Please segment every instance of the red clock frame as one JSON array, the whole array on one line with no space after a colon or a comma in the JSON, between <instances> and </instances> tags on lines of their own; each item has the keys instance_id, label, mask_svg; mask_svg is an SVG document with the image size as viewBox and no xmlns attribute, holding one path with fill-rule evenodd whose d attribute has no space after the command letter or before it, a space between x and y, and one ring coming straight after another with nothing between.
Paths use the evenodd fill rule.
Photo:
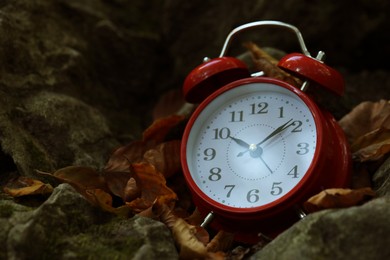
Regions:
<instances>
[{"instance_id":1,"label":"red clock frame","mask_svg":"<svg viewBox=\"0 0 390 260\"><path fill-rule=\"evenodd\" d=\"M238 239L251 243L255 241L259 232L272 236L281 232L299 219L295 209L311 196L327 188L345 187L349 183L351 169L350 154L347 141L343 132L332 115L328 112L319 108L311 98L299 89L285 82L273 78L261 77L255 77L236 80L217 90L210 95L199 105L190 118L183 135L181 150L181 159L184 175L193 197L194 202L203 217L212 211L216 217L210 224L212 228L238 233ZM217 97L227 91L251 83L270 83L286 89L296 94L308 107L312 113L316 124L317 136L317 144L313 160L307 172L300 182L289 193L267 205L251 208L234 208L218 203L206 195L196 184L192 178L188 165L187 157L187 144L189 135L193 125L198 117L205 107Z\"/></svg>"}]
</instances>

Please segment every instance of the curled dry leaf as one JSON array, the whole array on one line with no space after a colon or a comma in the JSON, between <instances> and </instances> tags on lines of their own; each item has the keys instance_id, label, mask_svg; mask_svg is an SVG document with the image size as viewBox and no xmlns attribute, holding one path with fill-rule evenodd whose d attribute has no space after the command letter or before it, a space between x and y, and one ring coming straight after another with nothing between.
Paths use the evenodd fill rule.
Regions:
<instances>
[{"instance_id":1,"label":"curled dry leaf","mask_svg":"<svg viewBox=\"0 0 390 260\"><path fill-rule=\"evenodd\" d=\"M232 246L234 239L234 234L227 232L223 231L219 231L215 237L207 244L207 248L208 252L214 252L223 251L227 251Z\"/></svg>"},{"instance_id":2,"label":"curled dry leaf","mask_svg":"<svg viewBox=\"0 0 390 260\"><path fill-rule=\"evenodd\" d=\"M354 158L359 160L362 162L370 160L378 160L382 158L386 154L390 152L390 129L383 128L379 128L356 139L354 143L350 146L353 153Z\"/></svg>"},{"instance_id":3,"label":"curled dry leaf","mask_svg":"<svg viewBox=\"0 0 390 260\"><path fill-rule=\"evenodd\" d=\"M381 100L378 102L363 102L357 106L348 114L343 117L339 122L340 125L344 131L350 143L354 158L360 161L377 160L381 158L386 154L390 152L390 102L385 100Z\"/></svg>"},{"instance_id":4,"label":"curled dry leaf","mask_svg":"<svg viewBox=\"0 0 390 260\"><path fill-rule=\"evenodd\" d=\"M174 114L179 115L189 115L193 109L193 105L185 102L182 91L178 89L169 90L169 91L163 95L161 97L158 101L153 110L153 119L156 120L162 118L167 117Z\"/></svg>"},{"instance_id":5,"label":"curled dry leaf","mask_svg":"<svg viewBox=\"0 0 390 260\"><path fill-rule=\"evenodd\" d=\"M204 217L202 217L198 209L196 207L195 209L191 215L187 218L186 219L187 222L193 225L201 225L202 221L203 223Z\"/></svg>"},{"instance_id":6,"label":"curled dry leaf","mask_svg":"<svg viewBox=\"0 0 390 260\"><path fill-rule=\"evenodd\" d=\"M134 212L138 213L150 207L156 199L160 200L164 203L168 205L174 204L177 199L176 194L166 185L166 181L163 175L159 172L158 172L154 166L148 163L136 163L132 165L132 168L137 185L141 191L141 196L138 198L130 202L126 202L127 205L132 208Z\"/></svg>"},{"instance_id":7,"label":"curled dry leaf","mask_svg":"<svg viewBox=\"0 0 390 260\"><path fill-rule=\"evenodd\" d=\"M143 133L143 141L153 141L158 144L164 141L168 133L176 126L182 121L185 119L185 116L177 115L172 115L167 117L158 119L153 122L152 125L147 128Z\"/></svg>"},{"instance_id":8,"label":"curled dry leaf","mask_svg":"<svg viewBox=\"0 0 390 260\"><path fill-rule=\"evenodd\" d=\"M30 195L42 195L52 193L53 189L53 187L49 184L44 183L38 180L37 180L22 176L21 176L16 179L10 180L4 188L4 192L14 197L18 197Z\"/></svg>"},{"instance_id":9,"label":"curled dry leaf","mask_svg":"<svg viewBox=\"0 0 390 260\"><path fill-rule=\"evenodd\" d=\"M131 174L127 172L103 172L103 177L105 181L110 192L115 195L125 200L127 196L126 193L126 188L128 184L128 182L131 176Z\"/></svg>"},{"instance_id":10,"label":"curled dry leaf","mask_svg":"<svg viewBox=\"0 0 390 260\"><path fill-rule=\"evenodd\" d=\"M53 177L60 181L60 182L64 182L69 184L73 186L76 190L85 195L85 190L93 189L97 189L108 190L104 177L100 173L94 169L89 167L79 166L69 166L60 169L51 174L39 171L37 171L41 174Z\"/></svg>"},{"instance_id":11,"label":"curled dry leaf","mask_svg":"<svg viewBox=\"0 0 390 260\"><path fill-rule=\"evenodd\" d=\"M168 205L164 204L162 200L156 199L151 207L139 213L138 215L155 219L160 221L166 225L167 227L171 229L178 218L173 212L171 208Z\"/></svg>"},{"instance_id":12,"label":"curled dry leaf","mask_svg":"<svg viewBox=\"0 0 390 260\"><path fill-rule=\"evenodd\" d=\"M314 196L308 199L303 205L306 211L310 213L324 209L339 208L343 208L353 206L360 205L375 197L375 192L371 188L367 187L353 190L355 189L341 189L337 188L325 190Z\"/></svg>"},{"instance_id":13,"label":"curled dry leaf","mask_svg":"<svg viewBox=\"0 0 390 260\"><path fill-rule=\"evenodd\" d=\"M151 141L145 142L147 141L134 141L127 145L121 147L114 151L114 152L109 159L105 167L105 172L126 172L130 173L130 168L132 163L139 162L143 161L143 156L145 152L155 146L155 142Z\"/></svg>"},{"instance_id":14,"label":"curled dry leaf","mask_svg":"<svg viewBox=\"0 0 390 260\"><path fill-rule=\"evenodd\" d=\"M202 259L206 258L207 254L207 249L204 243L198 240L196 235L197 231L196 227L189 224L182 218L177 219L172 228L172 233L175 240L179 248L179 257L182 259Z\"/></svg>"},{"instance_id":15,"label":"curled dry leaf","mask_svg":"<svg viewBox=\"0 0 390 260\"><path fill-rule=\"evenodd\" d=\"M137 184L136 180L133 178L128 179L128 180L124 189L124 201L131 201L141 196L141 191Z\"/></svg>"},{"instance_id":16,"label":"curled dry leaf","mask_svg":"<svg viewBox=\"0 0 390 260\"><path fill-rule=\"evenodd\" d=\"M172 141L164 142L156 147L147 151L144 155L144 159L155 166L159 172L161 172L166 178L170 177L181 170L180 153L180 148L181 140L174 140Z\"/></svg>"},{"instance_id":17,"label":"curled dry leaf","mask_svg":"<svg viewBox=\"0 0 390 260\"><path fill-rule=\"evenodd\" d=\"M90 189L85 191L86 197L93 205L97 206L103 210L109 212L113 213L119 216L125 217L129 217L131 215L131 211L130 208L125 205L116 208L112 206L113 202L112 197L110 194L103 190L99 189Z\"/></svg>"},{"instance_id":18,"label":"curled dry leaf","mask_svg":"<svg viewBox=\"0 0 390 260\"><path fill-rule=\"evenodd\" d=\"M252 42L247 42L249 43L245 43L245 47L252 53L253 61L255 66L258 71L263 71L266 76L285 81L295 86L300 86L298 80L286 72L281 69L277 66L278 61L264 51L258 46Z\"/></svg>"},{"instance_id":19,"label":"curled dry leaf","mask_svg":"<svg viewBox=\"0 0 390 260\"><path fill-rule=\"evenodd\" d=\"M351 145L354 143L356 139L379 128L385 128L390 129L390 101L385 100L381 100L377 102L366 101L361 103L351 110L351 112L346 115L339 121L339 125L341 126L345 133Z\"/></svg>"}]
</instances>

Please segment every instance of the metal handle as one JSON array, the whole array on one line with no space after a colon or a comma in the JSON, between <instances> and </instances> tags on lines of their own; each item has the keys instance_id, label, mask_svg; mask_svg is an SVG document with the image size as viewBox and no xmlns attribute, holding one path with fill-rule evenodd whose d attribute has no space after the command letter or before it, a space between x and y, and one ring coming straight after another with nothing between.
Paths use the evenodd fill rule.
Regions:
<instances>
[{"instance_id":1,"label":"metal handle","mask_svg":"<svg viewBox=\"0 0 390 260\"><path fill-rule=\"evenodd\" d=\"M226 39L219 57L223 57L226 53L231 41L232 37L236 35L239 32L252 28L256 27L269 26L274 26L283 27L292 30L296 35L303 54L309 57L311 57L311 56L305 45L302 35L296 26L278 21L267 20L269 21L259 21L245 24L240 26L236 28L230 32Z\"/></svg>"}]
</instances>

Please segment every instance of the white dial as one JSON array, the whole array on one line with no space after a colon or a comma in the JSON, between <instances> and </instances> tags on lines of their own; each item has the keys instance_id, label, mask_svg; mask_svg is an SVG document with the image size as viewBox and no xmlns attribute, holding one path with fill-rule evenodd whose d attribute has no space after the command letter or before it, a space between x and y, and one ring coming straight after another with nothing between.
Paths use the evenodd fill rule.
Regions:
<instances>
[{"instance_id":1,"label":"white dial","mask_svg":"<svg viewBox=\"0 0 390 260\"><path fill-rule=\"evenodd\" d=\"M317 133L313 114L303 100L295 93L282 87L269 83L251 83L230 89L213 99L197 116L191 128L186 145L186 159L191 177L200 190L211 199L225 206L235 208L247 208L263 206L282 198L298 185L308 170L312 162L316 151Z\"/></svg>"}]
</instances>

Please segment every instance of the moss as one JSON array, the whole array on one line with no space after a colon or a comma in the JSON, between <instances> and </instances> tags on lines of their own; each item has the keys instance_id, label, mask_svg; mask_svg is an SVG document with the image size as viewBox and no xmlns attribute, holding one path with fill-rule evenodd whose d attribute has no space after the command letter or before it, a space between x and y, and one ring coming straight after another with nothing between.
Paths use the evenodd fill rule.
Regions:
<instances>
[{"instance_id":1,"label":"moss","mask_svg":"<svg viewBox=\"0 0 390 260\"><path fill-rule=\"evenodd\" d=\"M132 257L144 243L144 240L134 237L130 237L125 240L120 241L104 236L97 234L91 234L80 234L68 239L69 243L71 243L66 246L67 250L62 252L62 255L66 255L70 252L76 249L75 251L79 252L78 257L88 259L88 258L93 259L131 259Z\"/></svg>"},{"instance_id":2,"label":"moss","mask_svg":"<svg viewBox=\"0 0 390 260\"><path fill-rule=\"evenodd\" d=\"M9 218L16 212L24 212L31 211L32 209L32 208L17 204L12 201L8 200L1 200L0 203L0 218Z\"/></svg>"},{"instance_id":3,"label":"moss","mask_svg":"<svg viewBox=\"0 0 390 260\"><path fill-rule=\"evenodd\" d=\"M10 205L0 205L0 218L8 218L13 215L14 210L12 206Z\"/></svg>"},{"instance_id":4,"label":"moss","mask_svg":"<svg viewBox=\"0 0 390 260\"><path fill-rule=\"evenodd\" d=\"M131 259L134 255L145 242L142 236L129 234L130 227L123 222L117 219L111 221L102 225L93 225L89 228L82 231L74 235L65 236L61 233L57 233L53 232L48 234L47 241L50 241L41 256L44 259L52 259L59 256L66 258L76 257L78 259ZM125 225L128 228L125 233L117 231L121 228L121 225Z\"/></svg>"}]
</instances>

